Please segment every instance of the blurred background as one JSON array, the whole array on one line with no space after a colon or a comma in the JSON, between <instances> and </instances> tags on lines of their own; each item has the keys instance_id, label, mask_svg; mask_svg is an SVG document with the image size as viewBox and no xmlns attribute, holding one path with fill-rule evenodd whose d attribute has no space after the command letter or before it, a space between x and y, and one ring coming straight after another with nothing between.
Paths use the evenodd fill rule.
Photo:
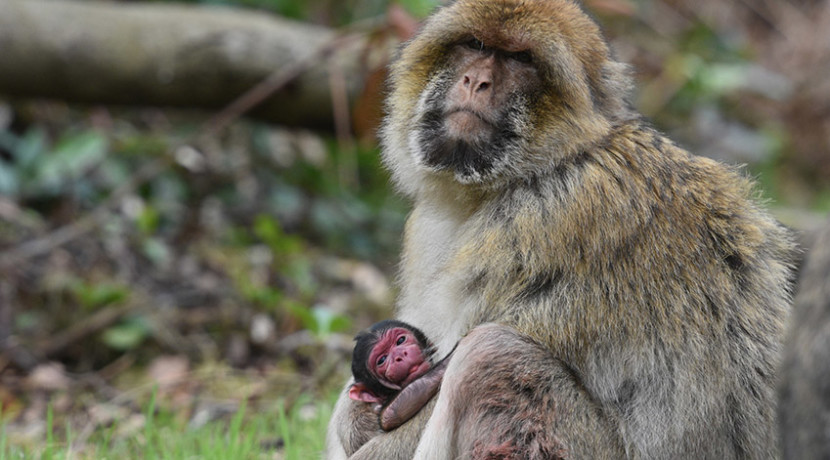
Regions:
<instances>
[{"instance_id":1,"label":"blurred background","mask_svg":"<svg viewBox=\"0 0 830 460\"><path fill-rule=\"evenodd\" d=\"M380 163L374 132L381 117L386 64L439 0L202 0L175 3L166 1L0 0L0 458L312 458L320 453L332 404L346 379L354 332L393 314L396 265L408 203L395 194ZM823 0L585 0L586 8L602 25L619 59L631 64L637 87L631 102L659 128L693 152L740 166L759 181L759 191L778 218L795 229L809 231L820 224L830 209L830 4Z\"/></svg>"}]
</instances>

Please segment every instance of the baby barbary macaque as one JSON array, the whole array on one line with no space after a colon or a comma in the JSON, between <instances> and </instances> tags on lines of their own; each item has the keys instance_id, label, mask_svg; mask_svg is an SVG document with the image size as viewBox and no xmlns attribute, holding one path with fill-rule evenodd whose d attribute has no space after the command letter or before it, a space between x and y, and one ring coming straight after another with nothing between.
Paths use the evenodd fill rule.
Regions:
<instances>
[{"instance_id":1,"label":"baby barbary macaque","mask_svg":"<svg viewBox=\"0 0 830 460\"><path fill-rule=\"evenodd\" d=\"M395 399L395 405L383 412L380 421L381 427L387 431L395 428L415 414L425 402L431 398L437 390L447 362L446 358L437 363L433 362L435 350L422 331L404 322L393 320L385 320L375 324L355 337L356 344L353 352L352 371L355 381L349 389L349 397L354 400L373 404L375 411L379 413ZM401 391L415 383L405 394Z\"/></svg>"}]
</instances>

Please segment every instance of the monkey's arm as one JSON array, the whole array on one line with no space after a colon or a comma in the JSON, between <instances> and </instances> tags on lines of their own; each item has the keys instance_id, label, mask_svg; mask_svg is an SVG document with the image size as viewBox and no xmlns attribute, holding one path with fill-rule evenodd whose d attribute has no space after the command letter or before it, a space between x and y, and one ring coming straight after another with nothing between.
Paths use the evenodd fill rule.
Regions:
<instances>
[{"instance_id":1,"label":"monkey's arm","mask_svg":"<svg viewBox=\"0 0 830 460\"><path fill-rule=\"evenodd\" d=\"M452 352L451 352L425 374L405 387L384 407L379 416L381 428L385 431L392 431L414 416L437 393Z\"/></svg>"}]
</instances>

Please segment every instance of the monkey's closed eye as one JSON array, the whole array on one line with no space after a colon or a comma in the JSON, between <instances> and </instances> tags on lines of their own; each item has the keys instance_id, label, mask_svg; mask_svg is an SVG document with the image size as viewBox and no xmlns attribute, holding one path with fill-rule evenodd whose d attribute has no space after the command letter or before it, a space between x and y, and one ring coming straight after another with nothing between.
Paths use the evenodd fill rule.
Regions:
<instances>
[{"instance_id":1,"label":"monkey's closed eye","mask_svg":"<svg viewBox=\"0 0 830 460\"><path fill-rule=\"evenodd\" d=\"M479 51L484 49L484 43L479 40L475 38L473 38L463 43L463 46L475 50L479 50Z\"/></svg>"},{"instance_id":2,"label":"monkey's closed eye","mask_svg":"<svg viewBox=\"0 0 830 460\"><path fill-rule=\"evenodd\" d=\"M532 54L528 51L522 51L518 52L512 52L507 54L508 58L524 64L529 64L533 62L533 58Z\"/></svg>"}]
</instances>

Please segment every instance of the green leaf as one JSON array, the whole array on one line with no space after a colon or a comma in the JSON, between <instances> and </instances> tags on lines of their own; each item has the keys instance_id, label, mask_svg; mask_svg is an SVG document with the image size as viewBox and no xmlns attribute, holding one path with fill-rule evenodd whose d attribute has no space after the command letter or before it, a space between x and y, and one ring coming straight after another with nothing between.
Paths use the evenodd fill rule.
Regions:
<instances>
[{"instance_id":1,"label":"green leaf","mask_svg":"<svg viewBox=\"0 0 830 460\"><path fill-rule=\"evenodd\" d=\"M289 303L286 306L290 313L300 320L304 328L308 330L317 336L323 338L334 332L338 332L347 330L351 327L351 323L348 317L337 314L329 308L321 305L310 308L304 306L297 303Z\"/></svg>"},{"instance_id":2,"label":"green leaf","mask_svg":"<svg viewBox=\"0 0 830 460\"><path fill-rule=\"evenodd\" d=\"M745 64L712 64L702 70L700 75L702 86L707 92L715 94L722 94L734 91L742 87L746 84L748 68Z\"/></svg>"},{"instance_id":3,"label":"green leaf","mask_svg":"<svg viewBox=\"0 0 830 460\"><path fill-rule=\"evenodd\" d=\"M122 286L104 283L102 284L89 284L79 281L71 285L70 289L84 309L94 309L111 304L120 303L127 299L129 295L129 290Z\"/></svg>"},{"instance_id":4,"label":"green leaf","mask_svg":"<svg viewBox=\"0 0 830 460\"><path fill-rule=\"evenodd\" d=\"M264 242L270 246L278 245L279 241L283 236L282 230L277 223L276 220L268 216L260 215L256 217L254 224L254 233Z\"/></svg>"},{"instance_id":5,"label":"green leaf","mask_svg":"<svg viewBox=\"0 0 830 460\"><path fill-rule=\"evenodd\" d=\"M286 309L302 323L304 329L306 329L316 334L319 329L317 321L312 311L312 310L301 304L293 302L286 302Z\"/></svg>"},{"instance_id":6,"label":"green leaf","mask_svg":"<svg viewBox=\"0 0 830 460\"><path fill-rule=\"evenodd\" d=\"M45 130L39 127L28 130L24 136L18 140L14 149L15 162L19 170L24 171L34 168L45 150L47 138Z\"/></svg>"},{"instance_id":7,"label":"green leaf","mask_svg":"<svg viewBox=\"0 0 830 460\"><path fill-rule=\"evenodd\" d=\"M277 257L286 256L301 253L303 249L302 240L296 236L286 235L276 219L270 216L264 215L260 215L255 219L254 226L254 232L262 241L268 245Z\"/></svg>"},{"instance_id":8,"label":"green leaf","mask_svg":"<svg viewBox=\"0 0 830 460\"><path fill-rule=\"evenodd\" d=\"M146 321L142 317L128 318L122 323L105 330L102 336L102 341L111 348L121 351L131 350L136 348L150 335L150 328Z\"/></svg>"},{"instance_id":9,"label":"green leaf","mask_svg":"<svg viewBox=\"0 0 830 460\"><path fill-rule=\"evenodd\" d=\"M90 131L75 135L62 140L51 153L44 155L39 163L36 178L37 184L43 187L56 189L62 186L67 181L79 178L90 169L100 163L106 155L108 144L104 136L95 132Z\"/></svg>"},{"instance_id":10,"label":"green leaf","mask_svg":"<svg viewBox=\"0 0 830 460\"><path fill-rule=\"evenodd\" d=\"M143 242L142 251L146 257L154 263L158 267L165 267L172 261L172 254L170 249L166 243L162 240L157 238L148 238Z\"/></svg>"},{"instance_id":11,"label":"green leaf","mask_svg":"<svg viewBox=\"0 0 830 460\"><path fill-rule=\"evenodd\" d=\"M148 235L155 233L158 228L160 220L160 214L155 207L146 205L136 220L136 224L138 228L143 234Z\"/></svg>"},{"instance_id":12,"label":"green leaf","mask_svg":"<svg viewBox=\"0 0 830 460\"><path fill-rule=\"evenodd\" d=\"M13 196L17 194L19 189L19 179L17 171L12 166L1 160L0 161L0 194L5 195Z\"/></svg>"},{"instance_id":13,"label":"green leaf","mask_svg":"<svg viewBox=\"0 0 830 460\"><path fill-rule=\"evenodd\" d=\"M350 326L350 320L345 316L334 313L330 308L319 306L312 309L312 313L317 324L317 335L323 337L335 332L347 330Z\"/></svg>"},{"instance_id":14,"label":"green leaf","mask_svg":"<svg viewBox=\"0 0 830 460\"><path fill-rule=\"evenodd\" d=\"M401 4L409 11L417 17L425 17L440 3L436 0L401 0Z\"/></svg>"}]
</instances>

